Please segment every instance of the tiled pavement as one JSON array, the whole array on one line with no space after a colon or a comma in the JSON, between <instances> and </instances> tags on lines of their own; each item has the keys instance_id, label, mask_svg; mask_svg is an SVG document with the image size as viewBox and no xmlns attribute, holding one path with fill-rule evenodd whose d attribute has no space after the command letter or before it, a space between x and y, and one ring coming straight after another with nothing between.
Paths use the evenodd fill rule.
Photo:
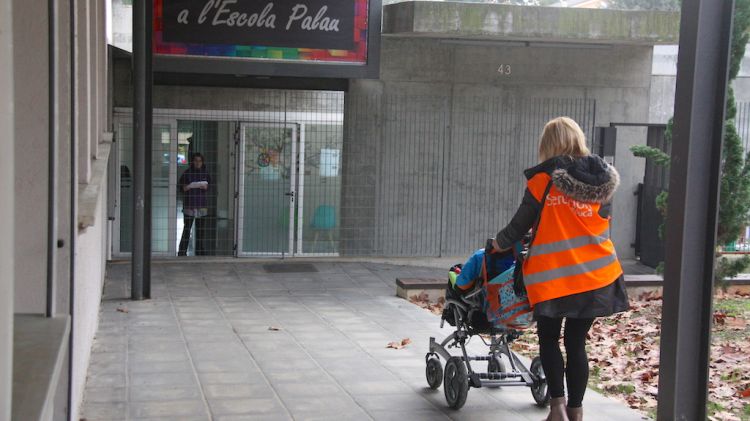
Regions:
<instances>
[{"instance_id":1,"label":"tiled pavement","mask_svg":"<svg viewBox=\"0 0 750 421\"><path fill-rule=\"evenodd\" d=\"M428 390L424 377L424 357L429 336L445 337L449 329L440 330L438 317L394 296L394 279L398 276L442 276L441 271L380 264L356 263L315 263L318 273L266 273L259 263L154 263L151 301L128 302L129 265L109 265L99 327L93 347L82 415L87 420L337 420L543 420L546 411L535 406L528 388L471 389L465 407L459 411L447 409L442 389ZM638 420L642 418L621 404L589 391L585 401L587 420ZM388 342L409 336L414 343L401 350L385 349Z\"/></svg>"}]
</instances>

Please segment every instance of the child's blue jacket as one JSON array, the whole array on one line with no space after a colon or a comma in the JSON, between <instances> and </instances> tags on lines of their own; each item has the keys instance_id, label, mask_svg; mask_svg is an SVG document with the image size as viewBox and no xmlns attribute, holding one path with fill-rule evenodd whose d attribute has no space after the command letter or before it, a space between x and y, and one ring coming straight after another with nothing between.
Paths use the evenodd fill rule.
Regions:
<instances>
[{"instance_id":1,"label":"child's blue jacket","mask_svg":"<svg viewBox=\"0 0 750 421\"><path fill-rule=\"evenodd\" d=\"M480 276L485 253L484 248L476 250L471 257L466 262L463 266L459 275L456 280L456 286L466 289L472 284L472 282ZM494 273L502 273L514 265L515 259L511 252L507 256L495 259L493 259L495 264Z\"/></svg>"}]
</instances>

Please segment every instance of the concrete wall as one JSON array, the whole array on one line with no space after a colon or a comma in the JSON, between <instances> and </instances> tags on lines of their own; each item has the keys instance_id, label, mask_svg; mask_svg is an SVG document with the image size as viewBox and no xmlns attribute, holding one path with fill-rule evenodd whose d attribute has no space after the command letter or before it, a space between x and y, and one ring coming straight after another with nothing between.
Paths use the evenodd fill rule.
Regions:
<instances>
[{"instance_id":1,"label":"concrete wall","mask_svg":"<svg viewBox=\"0 0 750 421\"><path fill-rule=\"evenodd\" d=\"M0 284L0 296L14 302L1 305L0 332L2 346L11 345L5 312L45 314L47 299L47 266L53 267L51 311L53 315L66 315L75 307L75 336L73 378L75 398L72 419L77 419L82 387L85 380L91 343L96 326L104 272L104 256L108 249L105 212L106 194L106 171L99 171L98 179L92 180L93 158L106 159L99 150L103 131L107 130L107 75L104 2L93 0L75 2L75 43L70 43L70 8L74 6L73 0L57 0L56 15L49 17L46 2L13 1L4 3L0 16L0 91L4 93L0 107L0 122L2 149L8 157L0 170L0 193L4 199L0 205L0 217L5 223L5 234L0 242L0 264L5 267ZM49 153L51 135L57 140L56 167L52 175L54 198L51 204L49 198ZM60 242L53 254L54 261L47 260L48 228L48 209L52 209L55 221L51 238L54 243ZM56 417L65 417L67 410L67 390L62 390L53 404ZM75 273L77 295L74 303L70 302L70 257L75 252L77 259ZM79 207L79 191L98 193L92 205ZM81 216L95 214L93 226L75 233ZM13 377L7 374L8 353L3 347L0 376L4 381ZM0 385L0 408L5 409L6 382ZM49 19L54 19L57 33L48 34ZM15 285L9 288L7 276L15 273ZM50 47L56 53L50 70ZM10 31L12 27L12 58L10 48ZM56 119L50 121L50 105ZM14 112L9 109L9 100L13 100ZM12 250L7 250L8 242L12 242ZM71 174L71 168L82 169ZM48 45L50 34L53 44Z\"/></svg>"},{"instance_id":2,"label":"concrete wall","mask_svg":"<svg viewBox=\"0 0 750 421\"><path fill-rule=\"evenodd\" d=\"M453 122L450 136L456 151L473 145L461 143L473 136L466 135L478 124L470 116L487 114L479 108L455 109L462 98L467 107L471 107L471 98L509 98L513 99L568 98L596 101L596 125L607 125L611 122L642 122L648 119L651 60L651 48L642 46L615 46L592 48L584 46L522 47L489 44L477 45L407 37L383 37L381 62L381 77L379 81L357 81L352 83L349 96L355 98L382 94L415 98L446 95L453 100ZM643 163L631 157L627 148L632 144L641 143L637 133L623 131L618 140L616 163L624 181L615 199L613 235L620 257L633 257L633 250L630 245L634 238L636 200L633 194L643 171ZM484 237L493 235L510 217L522 194L521 188L509 190L508 196L498 198L493 203L499 210L495 229L485 220L483 233L475 232L478 247ZM351 139L345 140L345 156L354 162L371 156L374 139L363 141L361 149L355 149ZM512 171L498 177L496 184L517 183L522 186L521 167L532 165L535 158L531 156L517 168L508 163ZM543 124L541 120L536 133L513 133L523 150L534 149ZM359 177L370 170L356 171L357 165L345 166L353 171L345 180L344 191L356 191L362 194ZM389 156L381 156L381 162L387 162L397 156L413 156L414 150L394 148ZM516 120L524 116L511 106L498 114L511 114ZM511 74L497 72L500 64L511 66ZM408 138L410 133L395 131L390 136ZM404 202L399 205L403 214L413 204ZM383 119L379 113L363 118ZM489 139L500 135L496 132L488 132ZM387 174L383 174L376 182L383 183ZM382 126L382 122L374 121L371 126ZM544 116L544 110L532 110ZM382 206L376 194L375 202ZM465 162L468 169L473 162ZM367 123L357 122L367 128Z\"/></svg>"},{"instance_id":3,"label":"concrete wall","mask_svg":"<svg viewBox=\"0 0 750 421\"><path fill-rule=\"evenodd\" d=\"M48 47L47 32L39 29L47 27L47 10L38 3L20 0L13 0L14 59L14 85L16 93L15 108L15 136L17 147L14 152L13 159L15 163L15 213L24 217L16 219L15 226L18 234L15 238L15 248L18 258L14 261L16 278L15 299L15 313L45 313L46 273L48 168L46 164L49 144L48 131Z\"/></svg>"},{"instance_id":4,"label":"concrete wall","mask_svg":"<svg viewBox=\"0 0 750 421\"><path fill-rule=\"evenodd\" d=\"M649 123L665 124L674 115L674 104L676 77L677 56L678 50L677 45L666 45L664 46L655 46L653 50L652 69L649 109Z\"/></svg>"},{"instance_id":5,"label":"concrete wall","mask_svg":"<svg viewBox=\"0 0 750 421\"><path fill-rule=\"evenodd\" d=\"M74 306L74 340L72 395L73 401L76 405L72 419L78 419L79 406L82 401L86 378L94 336L98 325L99 307L101 299L105 270L106 254L109 247L107 243L106 187L107 173L98 180L102 194L97 198L95 210L96 220L95 225L79 232L76 245L76 266L75 270L76 288L76 298Z\"/></svg>"},{"instance_id":6,"label":"concrete wall","mask_svg":"<svg viewBox=\"0 0 750 421\"><path fill-rule=\"evenodd\" d=\"M56 234L55 238L62 241L62 247L55 248L54 295L55 299L54 312L58 314L68 312L70 293L70 277L71 231L70 209L71 203L71 190L76 189L77 184L71 177L71 166L72 162L71 150L72 134L70 98L72 94L70 82L71 72L71 41L69 35L70 16L69 9L72 0L57 0L59 7L57 18L57 34L55 42L59 52L56 67L55 83L57 96L56 108L58 145L57 150L57 175L54 179L56 195L55 199L56 207Z\"/></svg>"},{"instance_id":7,"label":"concrete wall","mask_svg":"<svg viewBox=\"0 0 750 421\"><path fill-rule=\"evenodd\" d=\"M518 40L537 42L554 42L636 44L642 45L659 43L676 42L679 28L679 14L675 12L649 11L627 11L608 9L537 7L492 3L434 1L407 1L383 7L383 33L405 35L409 34L423 36L459 39L481 39Z\"/></svg>"},{"instance_id":8,"label":"concrete wall","mask_svg":"<svg viewBox=\"0 0 750 421\"><path fill-rule=\"evenodd\" d=\"M77 23L76 88L74 93L76 102L75 130L77 178L71 184L76 198L75 209L77 230L75 242L75 300L72 304L74 313L73 324L74 339L72 377L72 419L78 419L88 367L91 347L98 323L99 308L105 272L105 259L110 248L107 227L107 162L109 155L101 151L109 151L109 147L102 149L103 133L112 130L108 117L108 69L105 27L106 19L104 3L96 0L86 0L77 3L79 19Z\"/></svg>"},{"instance_id":9,"label":"concrete wall","mask_svg":"<svg viewBox=\"0 0 750 421\"><path fill-rule=\"evenodd\" d=\"M14 185L13 179L14 169L13 159L9 159L0 168L0 197L4 198L0 203L0 220L4 221L4 235L0 236L0 267L5 268L0 274L0 421L9 421L11 418L13 342L14 278ZM0 147L9 157L14 155L14 113L13 109L14 87L14 77L12 16L12 2L7 1L0 3L0 92L4 92L0 97Z\"/></svg>"},{"instance_id":10,"label":"concrete wall","mask_svg":"<svg viewBox=\"0 0 750 421\"><path fill-rule=\"evenodd\" d=\"M112 0L112 45L126 51L132 52L132 9L133 11L132 3L125 0Z\"/></svg>"},{"instance_id":11,"label":"concrete wall","mask_svg":"<svg viewBox=\"0 0 750 421\"><path fill-rule=\"evenodd\" d=\"M665 123L674 115L674 102L676 83L676 78L678 47L677 45L654 46L649 109L649 123ZM742 61L739 74L733 84L736 102L750 102L750 49L748 49Z\"/></svg>"}]
</instances>

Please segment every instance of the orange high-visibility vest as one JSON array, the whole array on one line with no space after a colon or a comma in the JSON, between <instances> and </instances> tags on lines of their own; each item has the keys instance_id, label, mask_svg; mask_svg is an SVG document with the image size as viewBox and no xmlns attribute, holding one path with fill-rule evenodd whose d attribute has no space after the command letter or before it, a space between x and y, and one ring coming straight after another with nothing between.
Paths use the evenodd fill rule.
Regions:
<instances>
[{"instance_id":1,"label":"orange high-visibility vest","mask_svg":"<svg viewBox=\"0 0 750 421\"><path fill-rule=\"evenodd\" d=\"M609 237L609 218L603 218L599 215L600 203L584 203L572 199L552 185L542 208L538 228L523 267L524 280L531 304L602 288L614 282L623 272L616 255L614 244ZM535 175L528 181L528 190L540 203L551 178L549 174L543 172Z\"/></svg>"}]
</instances>

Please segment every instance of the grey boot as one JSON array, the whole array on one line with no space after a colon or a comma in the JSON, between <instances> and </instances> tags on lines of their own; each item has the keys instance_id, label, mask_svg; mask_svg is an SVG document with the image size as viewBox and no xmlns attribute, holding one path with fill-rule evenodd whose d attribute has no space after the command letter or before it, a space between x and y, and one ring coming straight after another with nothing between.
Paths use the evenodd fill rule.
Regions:
<instances>
[{"instance_id":1,"label":"grey boot","mask_svg":"<svg viewBox=\"0 0 750 421\"><path fill-rule=\"evenodd\" d=\"M579 408L566 408L567 414L568 417L570 421L582 421L583 419L583 412L582 407L577 407Z\"/></svg>"},{"instance_id":2,"label":"grey boot","mask_svg":"<svg viewBox=\"0 0 750 421\"><path fill-rule=\"evenodd\" d=\"M566 400L564 396L560 398L552 398L550 402L550 412L545 421L570 421L566 411Z\"/></svg>"}]
</instances>

